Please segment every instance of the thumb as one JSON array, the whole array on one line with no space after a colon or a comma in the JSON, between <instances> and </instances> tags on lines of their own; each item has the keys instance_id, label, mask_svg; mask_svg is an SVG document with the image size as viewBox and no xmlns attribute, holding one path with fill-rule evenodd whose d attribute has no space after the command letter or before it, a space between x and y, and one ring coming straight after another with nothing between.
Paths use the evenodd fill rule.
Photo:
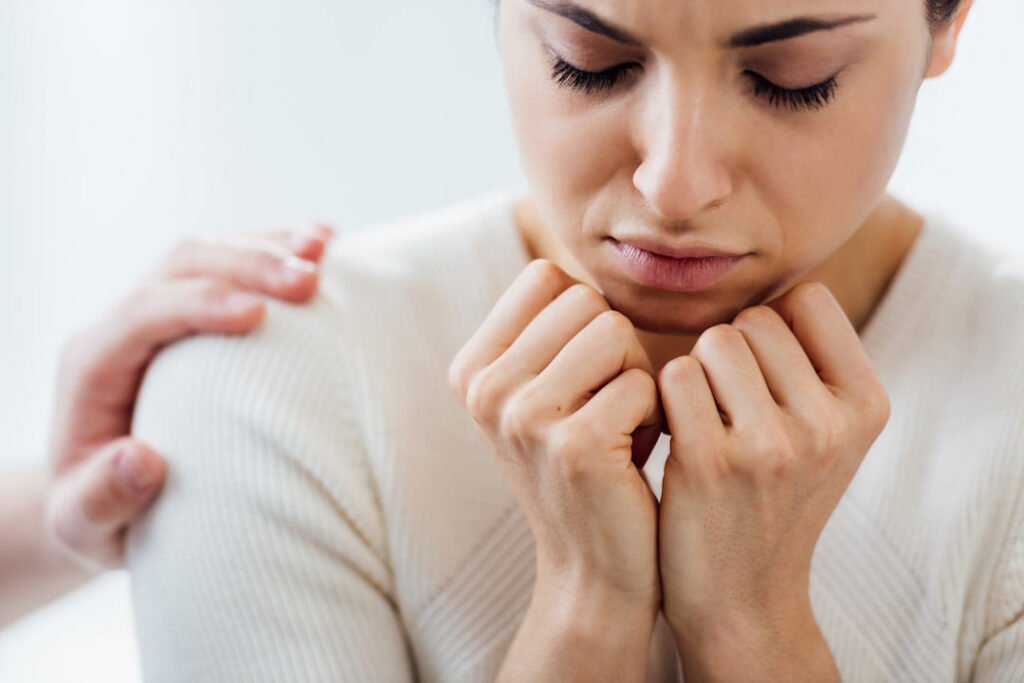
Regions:
<instances>
[{"instance_id":1,"label":"thumb","mask_svg":"<svg viewBox=\"0 0 1024 683\"><path fill-rule=\"evenodd\" d=\"M56 478L47 501L47 529L59 546L82 559L106 567L122 566L123 562L123 529L146 509L162 485L166 474L166 464L150 447L127 436L104 445L73 468Z\"/></svg>"}]
</instances>

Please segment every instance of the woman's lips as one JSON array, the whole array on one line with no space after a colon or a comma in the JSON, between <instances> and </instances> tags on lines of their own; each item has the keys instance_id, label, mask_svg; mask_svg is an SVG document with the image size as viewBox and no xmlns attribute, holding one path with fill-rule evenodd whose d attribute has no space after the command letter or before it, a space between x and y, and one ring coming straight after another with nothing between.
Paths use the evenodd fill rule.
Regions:
<instances>
[{"instance_id":1,"label":"woman's lips","mask_svg":"<svg viewBox=\"0 0 1024 683\"><path fill-rule=\"evenodd\" d=\"M715 249L697 248L674 252L683 257L667 256L612 238L612 243L621 262L637 279L648 285L668 290L686 292L698 291L710 287L724 278L738 267L747 254L735 255Z\"/></svg>"}]
</instances>

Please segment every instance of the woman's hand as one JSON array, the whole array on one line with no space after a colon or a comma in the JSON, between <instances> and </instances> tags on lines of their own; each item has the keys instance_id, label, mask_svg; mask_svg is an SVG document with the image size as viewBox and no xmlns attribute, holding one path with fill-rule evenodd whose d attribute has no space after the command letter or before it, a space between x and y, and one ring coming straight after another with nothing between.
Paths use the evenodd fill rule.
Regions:
<instances>
[{"instance_id":1,"label":"woman's hand","mask_svg":"<svg viewBox=\"0 0 1024 683\"><path fill-rule=\"evenodd\" d=\"M533 600L499 677L535 680L553 679L598 680L585 672L610 680L641 679L660 598L656 544L656 501L634 463L643 463L659 436L662 420L652 366L628 319L612 309L595 289L570 277L551 261L538 259L531 262L498 301L477 332L458 353L449 370L449 383L491 446L537 541L537 575Z\"/></svg>"},{"instance_id":2,"label":"woman's hand","mask_svg":"<svg viewBox=\"0 0 1024 683\"><path fill-rule=\"evenodd\" d=\"M800 284L774 303L743 310L731 325L711 327L699 338L690 355L671 360L659 374L658 386L672 438L659 513L659 543L665 614L676 635L687 680L781 680L790 666L806 680L838 679L830 653L811 612L808 592L811 558L822 529L889 416L888 397L851 324L831 293L820 283Z\"/></svg>"},{"instance_id":3,"label":"woman's hand","mask_svg":"<svg viewBox=\"0 0 1024 683\"><path fill-rule=\"evenodd\" d=\"M51 481L45 507L46 529L60 547L87 568L119 567L123 561L123 539L126 526L147 507L163 483L166 468L161 458L148 447L129 438L133 404L145 369L160 348L185 336L200 333L246 333L258 325L265 309L260 293L295 302L307 300L317 288L316 265L331 234L330 228L318 226L306 229L182 242L141 284L101 321L72 338L65 346L61 360L50 444Z\"/></svg>"}]
</instances>

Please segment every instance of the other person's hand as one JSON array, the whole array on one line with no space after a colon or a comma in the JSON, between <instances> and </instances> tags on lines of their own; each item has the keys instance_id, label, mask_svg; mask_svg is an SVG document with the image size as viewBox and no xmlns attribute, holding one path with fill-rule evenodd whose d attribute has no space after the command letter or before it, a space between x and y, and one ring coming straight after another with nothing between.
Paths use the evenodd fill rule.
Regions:
<instances>
[{"instance_id":1,"label":"other person's hand","mask_svg":"<svg viewBox=\"0 0 1024 683\"><path fill-rule=\"evenodd\" d=\"M156 452L129 437L134 402L147 365L163 346L189 335L203 333L242 334L257 327L264 313L263 294L293 302L303 302L314 294L318 283L317 264L332 233L325 225L299 230L286 230L186 241L173 250L128 296L98 322L68 340L61 356L56 402L49 445L50 481L45 510L46 529L60 547L85 567L95 569L122 566L125 528L151 503L165 480L165 463Z\"/></svg>"}]
</instances>

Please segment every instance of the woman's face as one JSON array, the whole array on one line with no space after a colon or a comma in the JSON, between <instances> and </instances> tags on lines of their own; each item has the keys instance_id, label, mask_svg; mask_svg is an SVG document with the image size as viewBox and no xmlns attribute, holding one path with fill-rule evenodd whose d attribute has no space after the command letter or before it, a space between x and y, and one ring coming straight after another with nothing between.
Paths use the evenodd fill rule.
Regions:
<instances>
[{"instance_id":1,"label":"woman's face","mask_svg":"<svg viewBox=\"0 0 1024 683\"><path fill-rule=\"evenodd\" d=\"M507 90L522 163L543 220L599 285L610 305L626 314L640 330L693 335L715 323L730 321L743 308L778 296L837 250L862 225L883 194L903 145L917 93L930 62L930 34L921 0L501 0L498 21ZM614 238L632 239L640 236L671 247L708 246L745 256L726 277L698 291L675 291L644 284L620 263ZM804 18L844 22L832 29L803 32L751 29ZM590 79L572 68L603 74ZM795 95L774 89L806 90Z\"/></svg>"}]
</instances>

